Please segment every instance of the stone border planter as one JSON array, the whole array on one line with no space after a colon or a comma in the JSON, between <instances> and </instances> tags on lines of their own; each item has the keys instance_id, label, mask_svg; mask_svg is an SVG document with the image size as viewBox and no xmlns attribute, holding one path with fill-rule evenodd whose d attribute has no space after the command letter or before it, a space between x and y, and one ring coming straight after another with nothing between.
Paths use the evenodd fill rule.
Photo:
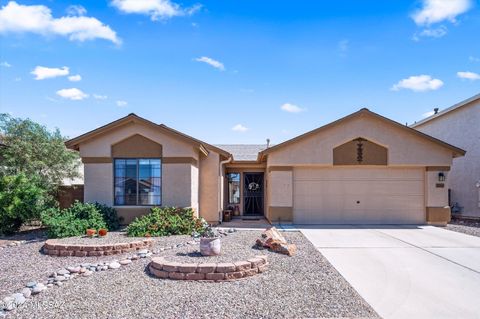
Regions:
<instances>
[{"instance_id":1,"label":"stone border planter","mask_svg":"<svg viewBox=\"0 0 480 319\"><path fill-rule=\"evenodd\" d=\"M255 275L259 273L263 273L268 267L268 263L267 256L261 255L244 261L240 261L233 263L205 263L201 264L193 263L185 263L169 262L163 257L157 257L153 258L148 267L151 274L156 277L164 279L181 280L208 281L228 281L235 280Z\"/></svg>"},{"instance_id":2,"label":"stone border planter","mask_svg":"<svg viewBox=\"0 0 480 319\"><path fill-rule=\"evenodd\" d=\"M149 248L153 245L153 239L148 239L127 243L120 243L103 245L89 245L63 244L57 240L50 239L46 241L43 247L43 253L52 256L63 256L61 257L70 256L82 257L91 256L105 256L116 255Z\"/></svg>"}]
</instances>

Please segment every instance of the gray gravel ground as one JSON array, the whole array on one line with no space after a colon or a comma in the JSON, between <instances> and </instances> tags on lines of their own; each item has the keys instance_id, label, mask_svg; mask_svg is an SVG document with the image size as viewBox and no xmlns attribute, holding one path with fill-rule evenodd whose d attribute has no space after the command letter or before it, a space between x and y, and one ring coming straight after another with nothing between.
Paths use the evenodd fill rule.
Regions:
<instances>
[{"instance_id":1,"label":"gray gravel ground","mask_svg":"<svg viewBox=\"0 0 480 319\"><path fill-rule=\"evenodd\" d=\"M449 230L475 236L480 237L480 222L470 221L456 221L454 220L446 226L446 229Z\"/></svg>"},{"instance_id":2,"label":"gray gravel ground","mask_svg":"<svg viewBox=\"0 0 480 319\"><path fill-rule=\"evenodd\" d=\"M265 273L242 280L231 282L215 283L163 280L149 276L146 271L149 259L142 259L119 269L96 273L89 277L75 279L67 282L61 287L51 288L30 300L20 308L8 315L14 318L60 318L64 319L103 318L310 318L333 317L364 318L379 317L374 311L339 274L317 250L299 232L285 233L286 239L298 245L298 253L293 258L263 251L269 257L270 267ZM31 246L15 247L16 251L1 252L0 272L3 278L15 277L17 282L23 282L36 278L42 273L48 274L49 270L42 271L46 265L50 269L68 265L72 260L65 258L39 257L37 244ZM260 233L259 231L243 231L229 237L243 243L253 243ZM173 251L165 251L157 255L172 256L191 249L179 248ZM12 256L17 262L5 262L6 256ZM78 264L82 258L74 258ZM227 248L229 239L224 239ZM0 289L5 290L3 281ZM249 250L243 249L241 255ZM47 263L44 258L51 259Z\"/></svg>"},{"instance_id":3,"label":"gray gravel ground","mask_svg":"<svg viewBox=\"0 0 480 319\"><path fill-rule=\"evenodd\" d=\"M28 281L36 280L36 281L44 279L49 276L52 272L64 267L77 265L83 263L106 261L114 259L121 259L132 254L118 255L114 257L110 256L96 257L61 257L44 255L40 251L46 241L42 241L23 244L19 246L9 247L0 250L0 301L5 295L20 291ZM176 243L183 243L192 239L190 236L172 236L170 237L154 238L155 244L152 250L156 250L160 247L170 246Z\"/></svg>"}]
</instances>

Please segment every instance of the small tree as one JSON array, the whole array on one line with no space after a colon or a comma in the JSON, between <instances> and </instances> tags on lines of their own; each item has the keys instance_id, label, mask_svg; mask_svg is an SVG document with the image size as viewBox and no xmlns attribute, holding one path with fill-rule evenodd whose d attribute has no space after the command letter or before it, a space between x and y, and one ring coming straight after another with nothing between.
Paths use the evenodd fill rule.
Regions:
<instances>
[{"instance_id":1,"label":"small tree","mask_svg":"<svg viewBox=\"0 0 480 319\"><path fill-rule=\"evenodd\" d=\"M7 114L0 114L0 133L6 147L2 147L0 151L0 174L4 176L22 173L29 178L33 178L38 177L39 185L53 194L64 178L73 178L78 177L78 166L79 164L77 152L67 149L64 144L66 139L61 135L59 130L49 131L46 127L27 119L13 118Z\"/></svg>"},{"instance_id":2,"label":"small tree","mask_svg":"<svg viewBox=\"0 0 480 319\"><path fill-rule=\"evenodd\" d=\"M18 230L22 224L33 219L38 219L45 206L51 199L43 188L38 187L36 178L27 178L23 173L12 176L4 176L0 177L0 234L10 234Z\"/></svg>"}]
</instances>

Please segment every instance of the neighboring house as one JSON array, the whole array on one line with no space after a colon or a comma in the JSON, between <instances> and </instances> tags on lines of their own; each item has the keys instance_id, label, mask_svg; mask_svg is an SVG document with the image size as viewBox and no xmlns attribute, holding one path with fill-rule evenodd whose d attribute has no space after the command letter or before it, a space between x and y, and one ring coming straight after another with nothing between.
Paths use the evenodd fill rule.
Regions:
<instances>
[{"instance_id":1,"label":"neighboring house","mask_svg":"<svg viewBox=\"0 0 480 319\"><path fill-rule=\"evenodd\" d=\"M214 146L174 130L162 124L159 125L132 114L66 142L67 147L79 151L84 165L85 201L102 203L114 206L127 223L138 215L146 214L152 205L192 207L198 215L213 223L221 221L223 209L236 205L242 216L264 216L272 222L290 222L306 224L401 224L444 223L449 221L448 192L442 177L452 164L452 159L464 155L463 150L374 113L365 108L346 117L285 142L268 148L264 145L232 145Z\"/></svg>"},{"instance_id":2,"label":"neighboring house","mask_svg":"<svg viewBox=\"0 0 480 319\"><path fill-rule=\"evenodd\" d=\"M84 168L83 163L80 162L78 168L78 177L74 178L67 178L63 179L62 183L59 187L57 197L57 199L61 208L68 208L77 200L83 203L84 199L84 185L83 187L84 181L83 176Z\"/></svg>"},{"instance_id":3,"label":"neighboring house","mask_svg":"<svg viewBox=\"0 0 480 319\"><path fill-rule=\"evenodd\" d=\"M451 170L448 175L449 182L449 186L451 193L450 203L453 207L453 212L457 212L464 216L469 216L480 217L480 94L438 112L423 120L412 125L411 127L452 144L458 146L467 151L465 157L455 159Z\"/></svg>"}]
</instances>

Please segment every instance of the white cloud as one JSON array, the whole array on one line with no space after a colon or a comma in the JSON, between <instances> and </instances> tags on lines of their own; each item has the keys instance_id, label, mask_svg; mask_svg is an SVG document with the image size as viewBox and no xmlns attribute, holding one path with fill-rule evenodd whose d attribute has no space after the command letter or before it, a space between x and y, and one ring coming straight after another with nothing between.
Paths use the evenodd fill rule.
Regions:
<instances>
[{"instance_id":1,"label":"white cloud","mask_svg":"<svg viewBox=\"0 0 480 319\"><path fill-rule=\"evenodd\" d=\"M88 94L87 94L83 92L79 89L75 88L71 88L67 89L62 89L56 92L57 95L63 98L73 100L82 100L86 98L88 98Z\"/></svg>"},{"instance_id":2,"label":"white cloud","mask_svg":"<svg viewBox=\"0 0 480 319\"><path fill-rule=\"evenodd\" d=\"M238 124L232 127L233 132L234 131L239 132L245 132L249 129L241 124Z\"/></svg>"},{"instance_id":3,"label":"white cloud","mask_svg":"<svg viewBox=\"0 0 480 319\"><path fill-rule=\"evenodd\" d=\"M117 106L120 107L124 107L128 105L128 102L126 101L121 100L117 100L116 103Z\"/></svg>"},{"instance_id":4,"label":"white cloud","mask_svg":"<svg viewBox=\"0 0 480 319\"><path fill-rule=\"evenodd\" d=\"M213 59L205 56L202 57L194 59L196 60L194 61L201 62L211 65L211 66L220 70L223 71L225 70L224 64L219 61Z\"/></svg>"},{"instance_id":5,"label":"white cloud","mask_svg":"<svg viewBox=\"0 0 480 319\"><path fill-rule=\"evenodd\" d=\"M409 89L416 92L420 92L432 90L436 90L443 86L443 82L439 79L435 79L428 75L419 75L417 76L411 76L408 78L401 80L396 84L392 86L391 90L397 91L401 89Z\"/></svg>"},{"instance_id":6,"label":"white cloud","mask_svg":"<svg viewBox=\"0 0 480 319\"><path fill-rule=\"evenodd\" d=\"M281 110L291 113L299 113L305 111L305 109L293 104L289 103L285 103L281 107L280 106Z\"/></svg>"},{"instance_id":7,"label":"white cloud","mask_svg":"<svg viewBox=\"0 0 480 319\"><path fill-rule=\"evenodd\" d=\"M179 5L169 0L114 0L110 3L119 10L125 13L142 14L150 16L151 20L154 21L161 19L165 19L170 18L177 16L181 16L192 15L200 9L201 5L197 4L189 8L183 8Z\"/></svg>"},{"instance_id":8,"label":"white cloud","mask_svg":"<svg viewBox=\"0 0 480 319\"><path fill-rule=\"evenodd\" d=\"M108 97L105 95L93 94L93 98L99 100L106 100Z\"/></svg>"},{"instance_id":9,"label":"white cloud","mask_svg":"<svg viewBox=\"0 0 480 319\"><path fill-rule=\"evenodd\" d=\"M413 13L411 17L417 25L429 25L447 20L455 24L457 16L468 11L472 7L473 1L471 0L423 0L422 3L423 4L421 9Z\"/></svg>"},{"instance_id":10,"label":"white cloud","mask_svg":"<svg viewBox=\"0 0 480 319\"><path fill-rule=\"evenodd\" d=\"M2 61L4 62L0 62L0 66L3 67L9 68L13 66L12 65L6 61Z\"/></svg>"},{"instance_id":11,"label":"white cloud","mask_svg":"<svg viewBox=\"0 0 480 319\"><path fill-rule=\"evenodd\" d=\"M63 76L67 76L69 73L69 68L65 66L61 68L52 68L40 66L36 66L36 67L31 73L31 74L35 75L35 80L41 80L45 79L58 77Z\"/></svg>"},{"instance_id":12,"label":"white cloud","mask_svg":"<svg viewBox=\"0 0 480 319\"><path fill-rule=\"evenodd\" d=\"M480 58L473 56L469 56L469 61L472 62L480 62Z\"/></svg>"},{"instance_id":13,"label":"white cloud","mask_svg":"<svg viewBox=\"0 0 480 319\"><path fill-rule=\"evenodd\" d=\"M68 80L72 82L76 82L81 81L82 77L81 76L77 74L78 75L73 75L68 77Z\"/></svg>"},{"instance_id":14,"label":"white cloud","mask_svg":"<svg viewBox=\"0 0 480 319\"><path fill-rule=\"evenodd\" d=\"M447 33L447 29L446 27L442 25L442 26L435 28L430 28L424 29L420 32L414 35L414 39L417 40L419 40L418 36L419 37L428 37L439 38L445 36Z\"/></svg>"},{"instance_id":15,"label":"white cloud","mask_svg":"<svg viewBox=\"0 0 480 319\"><path fill-rule=\"evenodd\" d=\"M466 71L460 71L462 72L457 72L457 75L459 78L471 80L480 80L480 74L472 72Z\"/></svg>"},{"instance_id":16,"label":"white cloud","mask_svg":"<svg viewBox=\"0 0 480 319\"><path fill-rule=\"evenodd\" d=\"M29 32L39 34L44 36L53 35L59 35L68 37L72 41L79 41L92 40L98 38L108 40L120 45L121 41L117 36L115 31L97 19L92 17L78 16L68 16L57 18L53 18L50 9L43 5L18 5L15 1L11 1L0 9L0 33L7 33L11 32L18 33L25 33Z\"/></svg>"},{"instance_id":17,"label":"white cloud","mask_svg":"<svg viewBox=\"0 0 480 319\"><path fill-rule=\"evenodd\" d=\"M87 11L83 6L79 5L70 5L67 9L66 11L69 16L82 16L86 14L87 12Z\"/></svg>"}]
</instances>

